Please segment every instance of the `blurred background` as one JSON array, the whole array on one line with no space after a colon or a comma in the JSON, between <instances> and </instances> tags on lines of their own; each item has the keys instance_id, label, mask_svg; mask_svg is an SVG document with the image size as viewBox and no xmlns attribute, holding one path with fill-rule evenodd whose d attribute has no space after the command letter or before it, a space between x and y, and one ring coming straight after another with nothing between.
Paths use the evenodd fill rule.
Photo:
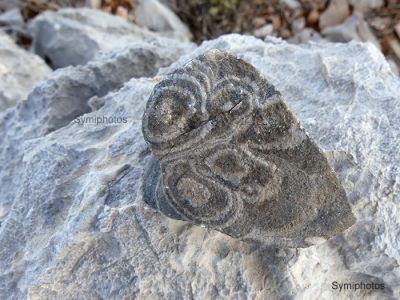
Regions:
<instances>
[{"instance_id":1,"label":"blurred background","mask_svg":"<svg viewBox=\"0 0 400 300\"><path fill-rule=\"evenodd\" d=\"M262 39L268 36L280 37L292 43L301 43L323 39L334 42L347 42L353 40L371 42L383 52L395 73L399 74L400 64L400 0L394 0L231 0L30 0L26 1L8 0L0 0L0 28L12 36L18 44L26 48L30 48L31 38L25 29L27 22L42 12L48 10L54 11L67 7L87 7L102 10L154 31L162 31L170 28L184 32L193 41L197 43L217 37L223 34L235 32L252 35Z\"/></svg>"}]
</instances>

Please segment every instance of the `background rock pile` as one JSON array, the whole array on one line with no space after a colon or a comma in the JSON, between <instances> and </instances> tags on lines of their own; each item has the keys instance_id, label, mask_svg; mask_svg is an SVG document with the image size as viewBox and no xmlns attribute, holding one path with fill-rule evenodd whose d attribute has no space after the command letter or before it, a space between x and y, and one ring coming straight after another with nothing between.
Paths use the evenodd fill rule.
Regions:
<instances>
[{"instance_id":1,"label":"background rock pile","mask_svg":"<svg viewBox=\"0 0 400 300\"><path fill-rule=\"evenodd\" d=\"M396 0L243 0L85 0L29 0L19 2L15 0L5 0L0 5L0 11L7 11L4 15L0 17L0 25L11 25L19 34L19 44L30 44L30 35L22 32L20 24L31 19L41 12L48 10L56 10L67 7L87 7L99 9L121 17L129 21L154 31L162 31L199 42L217 37L223 34L234 32L253 35L259 38L270 36L282 37L292 43L302 43L310 41L325 40L336 42L347 42L353 40L371 42L381 50L387 58L394 72L399 75L400 57L400 3Z\"/></svg>"},{"instance_id":2,"label":"background rock pile","mask_svg":"<svg viewBox=\"0 0 400 300\"><path fill-rule=\"evenodd\" d=\"M400 3L395 0L318 0L314 1L304 0L283 0L279 1L267 0L253 0L249 1L229 0L220 1L202 0L188 1L168 0L174 10L191 29L196 40L200 41L216 37L224 33L233 32L238 32L250 34L260 38L264 38L271 35L284 38L293 43L301 43L324 39L335 42L347 42L351 40L366 41L374 43L390 60L394 70L399 74L400 58Z\"/></svg>"}]
</instances>

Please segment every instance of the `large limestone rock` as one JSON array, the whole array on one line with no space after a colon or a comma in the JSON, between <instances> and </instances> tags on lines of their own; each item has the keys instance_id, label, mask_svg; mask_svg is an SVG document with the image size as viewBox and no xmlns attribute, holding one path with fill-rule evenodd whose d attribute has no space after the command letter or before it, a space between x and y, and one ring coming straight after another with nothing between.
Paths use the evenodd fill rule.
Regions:
<instances>
[{"instance_id":1,"label":"large limestone rock","mask_svg":"<svg viewBox=\"0 0 400 300\"><path fill-rule=\"evenodd\" d=\"M146 29L133 24L120 17L114 16L96 9L78 9L66 8L55 12L47 11L33 20L29 26L29 30L33 38L33 51L47 60L50 65L55 68L65 67L71 65L75 65L84 64L100 56L102 52L107 52L122 48L128 43L159 40L160 36Z\"/></svg>"},{"instance_id":2,"label":"large limestone rock","mask_svg":"<svg viewBox=\"0 0 400 300\"><path fill-rule=\"evenodd\" d=\"M280 299L285 298L308 299L366 299L395 299L400 297L399 279L400 275L399 167L400 113L400 81L390 70L384 58L374 46L357 43L293 45L274 39L263 41L239 35L230 35L206 43L154 77L126 79L123 87L115 86L108 95L100 94L88 102L93 111L80 116L79 122L61 122L56 130L48 132L47 118L36 118L37 114L56 114L65 110L65 104L47 106L48 100L35 96L52 82L61 86L68 77L54 77L35 89L27 101L1 116L0 133L2 137L1 174L9 173L9 181L0 185L7 186L14 196L9 198L10 210L0 206L0 298L25 299L69 299L73 298L106 299L136 298L141 299L224 299ZM214 48L225 51L250 63L272 84L279 90L310 136L328 155L348 196L357 221L349 230L325 243L305 249L279 249L245 243L218 232L168 218L145 204L142 193L143 177L152 156L141 134L141 117L153 88L166 74L184 65L191 59ZM344 283L361 281L383 283L386 289L340 291L332 289L332 281ZM90 68L70 68L69 72L81 72L83 78L91 72ZM79 93L84 104L94 94ZM86 84L83 79L73 83L78 90ZM93 122L107 117L115 122ZM105 64L95 69L104 71ZM40 133L23 135L36 130ZM0 195L3 202L4 188Z\"/></svg>"},{"instance_id":3,"label":"large limestone rock","mask_svg":"<svg viewBox=\"0 0 400 300\"><path fill-rule=\"evenodd\" d=\"M147 104L143 119L143 134L156 157L145 174L144 201L168 216L220 231L236 238L268 245L284 247L304 247L322 241L342 232L355 222L344 191L322 152L301 127L297 119L288 109L281 95L254 67L220 50L211 50L193 60L182 68L175 70L156 86Z\"/></svg>"},{"instance_id":4,"label":"large limestone rock","mask_svg":"<svg viewBox=\"0 0 400 300\"><path fill-rule=\"evenodd\" d=\"M44 80L51 70L41 58L20 48L4 33L0 29L0 112L15 105L19 101L25 99L32 89L35 84L42 80Z\"/></svg>"},{"instance_id":5,"label":"large limestone rock","mask_svg":"<svg viewBox=\"0 0 400 300\"><path fill-rule=\"evenodd\" d=\"M114 90L118 90L126 82L131 78L150 77L154 76L161 67L166 67L182 55L192 50L192 44L181 44L173 40L166 39L147 43L145 42L128 44L123 48L104 55L84 66L71 67L58 70L50 74L48 80L38 85L25 101L20 102L16 109L7 111L2 118L1 126L2 130L2 144L7 145L0 148L0 162L4 167L5 172L0 172L0 203L2 207L3 214L9 210L18 192L17 188L20 184L22 170L20 166L22 157L24 153L21 148L22 141L40 137L65 126L77 117L90 111L89 100L91 100L92 106L102 106L101 97Z\"/></svg>"}]
</instances>

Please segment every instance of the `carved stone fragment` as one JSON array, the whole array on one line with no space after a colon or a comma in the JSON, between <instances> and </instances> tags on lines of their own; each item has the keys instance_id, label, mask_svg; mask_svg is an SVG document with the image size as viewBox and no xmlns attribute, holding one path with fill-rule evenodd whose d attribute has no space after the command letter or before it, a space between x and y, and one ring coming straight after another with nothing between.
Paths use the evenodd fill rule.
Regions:
<instances>
[{"instance_id":1,"label":"carved stone fragment","mask_svg":"<svg viewBox=\"0 0 400 300\"><path fill-rule=\"evenodd\" d=\"M214 229L239 239L284 247L305 247L337 235L352 225L355 221L345 193L323 153L307 134L285 104L279 92L261 76L253 66L226 53L212 49L170 74L156 86L148 102L143 118L143 134L154 156L145 175L144 198L147 203L170 217L183 220Z\"/></svg>"}]
</instances>

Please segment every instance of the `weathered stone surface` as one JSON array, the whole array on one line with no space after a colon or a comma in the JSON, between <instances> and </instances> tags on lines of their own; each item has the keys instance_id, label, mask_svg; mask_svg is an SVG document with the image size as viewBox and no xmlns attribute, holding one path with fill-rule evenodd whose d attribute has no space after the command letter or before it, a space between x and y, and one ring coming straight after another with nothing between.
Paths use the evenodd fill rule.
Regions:
<instances>
[{"instance_id":1,"label":"weathered stone surface","mask_svg":"<svg viewBox=\"0 0 400 300\"><path fill-rule=\"evenodd\" d=\"M151 32L145 28L141 28L119 17L94 9L73 9L69 8L53 12L48 11L40 15L32 21L28 28L33 38L33 48L34 52L46 59L52 67L56 68L82 64L99 57L102 53L124 48L127 44L138 43L145 41L150 42L162 38L158 35Z\"/></svg>"},{"instance_id":2,"label":"weathered stone surface","mask_svg":"<svg viewBox=\"0 0 400 300\"><path fill-rule=\"evenodd\" d=\"M152 167L158 169L148 173L145 189L145 201L169 216L190 221L196 224L216 229L233 237L277 246L304 247L339 234L355 222L344 191L322 152L308 136L295 117L288 109L279 92L261 76L256 69L243 61L218 50L211 50L170 74L156 86L149 100L143 119L143 133L153 152L160 162L160 166L153 162Z\"/></svg>"},{"instance_id":3,"label":"weathered stone surface","mask_svg":"<svg viewBox=\"0 0 400 300\"><path fill-rule=\"evenodd\" d=\"M168 66L180 56L192 50L192 44L184 44L167 39L162 39L148 43L147 42L128 44L125 48L105 54L84 66L71 67L58 70L50 74L48 80L37 85L28 98L23 101L13 110L8 111L1 117L0 129L5 147L0 147L0 163L7 172L0 172L0 205L4 216L8 212L18 192L17 187L21 184L19 175L22 171L20 165L24 153L21 149L21 142L43 136L63 127L79 116L90 111L89 99L94 107L102 106L102 102L99 98L114 90L118 90L126 81L133 77L152 77L158 72L159 68Z\"/></svg>"},{"instance_id":4,"label":"weathered stone surface","mask_svg":"<svg viewBox=\"0 0 400 300\"><path fill-rule=\"evenodd\" d=\"M44 80L51 70L41 58L20 48L4 33L0 29L0 112L15 105L19 101L25 99L35 84L42 80Z\"/></svg>"},{"instance_id":5,"label":"weathered stone surface","mask_svg":"<svg viewBox=\"0 0 400 300\"><path fill-rule=\"evenodd\" d=\"M12 107L13 114L0 114L1 163L0 173L10 181L0 183L1 200L7 185L13 192L12 209L4 211L0 204L0 299L121 299L125 298L148 299L364 299L398 299L400 271L399 171L400 159L398 148L400 137L400 81L390 70L383 56L375 47L362 43L293 45L274 39L264 42L247 36L229 35L206 43L161 73L166 74L185 65L188 61L212 49L219 49L239 57L255 66L282 94L290 107L310 135L322 149L334 151L329 157L349 198L358 222L344 233L322 244L303 249L278 249L247 244L223 234L169 218L147 206L143 201L142 180L151 156L141 133L141 118L147 101L154 87L163 77L132 79L106 96L93 98L89 103L98 109L81 117L128 116L129 123L115 124L85 124L71 123L46 134L24 137L23 132L47 127L45 118L36 119L36 114L52 110L54 114L64 111L64 106L41 106L39 98L27 100L25 108ZM385 283L386 289L342 292L332 289L331 284L334 280L342 282L373 281ZM90 70L74 67L66 70L78 70L90 74ZM14 163L19 173L8 172ZM21 161L10 160L15 155L19 155ZM64 78L59 78L54 83L63 84ZM98 65L98 69L107 69L106 65ZM15 152L2 152L12 147ZM88 101L91 95L81 97Z\"/></svg>"}]
</instances>

